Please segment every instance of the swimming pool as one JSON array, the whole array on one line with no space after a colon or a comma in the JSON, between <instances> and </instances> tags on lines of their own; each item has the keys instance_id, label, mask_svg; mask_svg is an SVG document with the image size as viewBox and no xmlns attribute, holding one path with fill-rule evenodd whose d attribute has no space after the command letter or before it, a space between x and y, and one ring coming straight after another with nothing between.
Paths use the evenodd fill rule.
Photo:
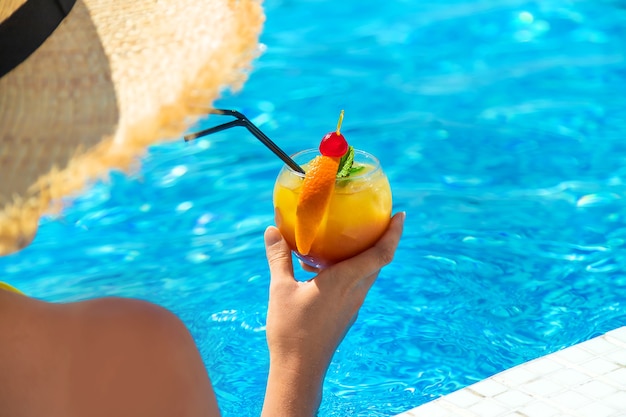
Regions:
<instances>
[{"instance_id":1,"label":"swimming pool","mask_svg":"<svg viewBox=\"0 0 626 417\"><path fill-rule=\"evenodd\" d=\"M340 108L347 112L342 131L351 143L378 156L392 183L396 210L408 211L405 235L393 264L384 270L329 369L320 416L390 416L512 366L626 324L626 212L624 208L626 138L626 9L618 2L584 0L531 2L523 0L415 2L347 2L270 0L265 2L268 20L262 40L266 47L243 91L226 97L217 104L242 110L289 153L314 146L324 133L334 128ZM105 295L135 296L153 301L176 311L193 331L216 388L225 416L258 416L262 403L267 363L264 329L268 278L262 242L262 230L273 221L271 193L281 163L243 129L230 131L187 145L179 141L151 148L141 169L128 177L114 172L109 184L97 184L72 203L60 218L45 219L34 243L21 253L0 259L0 275L28 293L49 300L74 300ZM213 117L200 127L222 121Z\"/></svg>"}]
</instances>

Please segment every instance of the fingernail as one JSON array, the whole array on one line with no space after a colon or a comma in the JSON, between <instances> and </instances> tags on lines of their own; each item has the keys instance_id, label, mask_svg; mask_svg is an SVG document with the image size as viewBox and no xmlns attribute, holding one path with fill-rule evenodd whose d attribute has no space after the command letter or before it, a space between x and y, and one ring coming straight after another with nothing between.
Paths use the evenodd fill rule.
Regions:
<instances>
[{"instance_id":1,"label":"fingernail","mask_svg":"<svg viewBox=\"0 0 626 417\"><path fill-rule=\"evenodd\" d=\"M399 218L400 216L399 222L400 220L401 225L403 225L405 221L406 217L406 213L407 212L403 211L398 214L400 214Z\"/></svg>"},{"instance_id":2,"label":"fingernail","mask_svg":"<svg viewBox=\"0 0 626 417\"><path fill-rule=\"evenodd\" d=\"M266 230L265 235L265 242L267 246L270 246L275 244L279 242L282 238L282 236L277 228L273 226L269 226Z\"/></svg>"}]
</instances>

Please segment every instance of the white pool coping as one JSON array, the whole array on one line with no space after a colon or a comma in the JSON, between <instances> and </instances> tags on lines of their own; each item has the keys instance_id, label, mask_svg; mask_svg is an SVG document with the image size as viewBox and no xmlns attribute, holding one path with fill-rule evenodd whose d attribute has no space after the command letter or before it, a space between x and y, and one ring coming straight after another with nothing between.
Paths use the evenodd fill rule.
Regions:
<instances>
[{"instance_id":1,"label":"white pool coping","mask_svg":"<svg viewBox=\"0 0 626 417\"><path fill-rule=\"evenodd\" d=\"M489 378L400 414L395 417L626 417L626 326L573 346L514 367Z\"/></svg>"}]
</instances>

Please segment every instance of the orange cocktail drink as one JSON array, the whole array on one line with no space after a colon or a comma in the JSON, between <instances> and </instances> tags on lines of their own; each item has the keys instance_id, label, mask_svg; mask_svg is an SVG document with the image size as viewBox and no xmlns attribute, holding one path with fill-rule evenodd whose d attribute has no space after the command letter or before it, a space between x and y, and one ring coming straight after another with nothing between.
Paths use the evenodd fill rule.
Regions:
<instances>
[{"instance_id":1,"label":"orange cocktail drink","mask_svg":"<svg viewBox=\"0 0 626 417\"><path fill-rule=\"evenodd\" d=\"M372 246L383 234L389 224L392 207L392 198L390 186L377 158L366 152L355 150L350 175L336 179L328 202L306 254L299 253L296 241L296 229L298 206L301 196L305 175L284 166L276 180L274 192L275 221L281 232L298 257L311 266L325 267L353 256ZM316 149L310 149L291 156L307 172L310 163L320 152Z\"/></svg>"}]
</instances>

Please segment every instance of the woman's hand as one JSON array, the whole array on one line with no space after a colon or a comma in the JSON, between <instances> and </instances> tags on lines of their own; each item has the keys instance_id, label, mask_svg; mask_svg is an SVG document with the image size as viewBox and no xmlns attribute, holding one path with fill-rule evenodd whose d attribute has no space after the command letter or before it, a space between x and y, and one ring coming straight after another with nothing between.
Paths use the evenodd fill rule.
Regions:
<instances>
[{"instance_id":1,"label":"woman's hand","mask_svg":"<svg viewBox=\"0 0 626 417\"><path fill-rule=\"evenodd\" d=\"M334 352L354 321L356 316L381 268L391 262L403 230L405 214L400 212L392 218L388 230L374 246L358 255L320 271L318 275L306 282L300 282L295 280L290 247L275 227L269 227L265 234L266 251L271 273L270 294L266 328L268 345L270 353L270 370L263 414L272 417L314 415L321 399L321 386Z\"/></svg>"}]
</instances>

